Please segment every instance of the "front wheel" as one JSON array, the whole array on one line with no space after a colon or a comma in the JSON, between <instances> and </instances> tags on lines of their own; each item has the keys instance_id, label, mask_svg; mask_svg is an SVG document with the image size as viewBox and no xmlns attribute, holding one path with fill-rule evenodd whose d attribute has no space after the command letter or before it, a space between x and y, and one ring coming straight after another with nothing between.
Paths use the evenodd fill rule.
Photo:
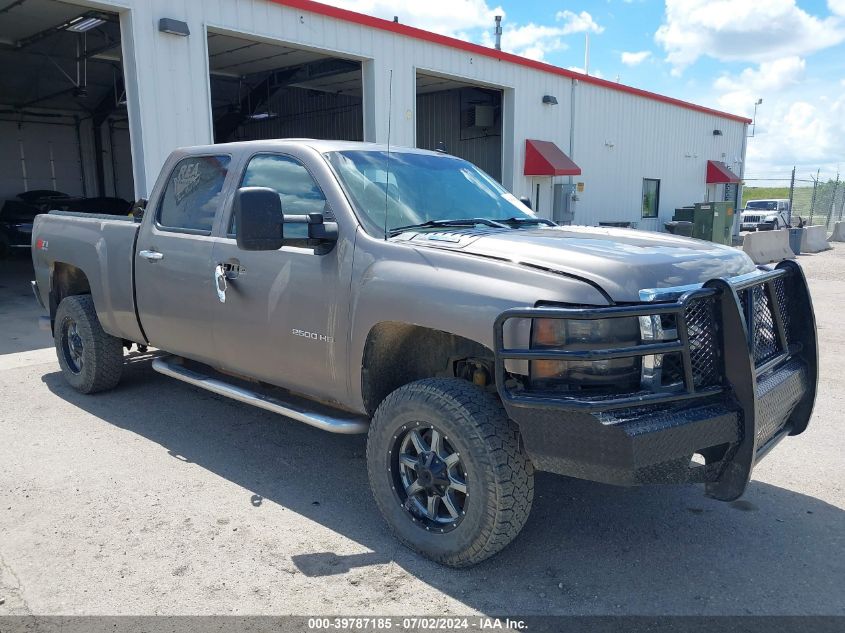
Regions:
<instances>
[{"instance_id":1,"label":"front wheel","mask_svg":"<svg viewBox=\"0 0 845 633\"><path fill-rule=\"evenodd\" d=\"M117 385L121 377L123 365L123 343L121 339L111 336L103 330L95 311L93 300L90 295L66 296L60 303L56 312L54 328L54 341L60 366L64 377L73 388L80 392L88 394L110 389Z\"/></svg>"},{"instance_id":2,"label":"front wheel","mask_svg":"<svg viewBox=\"0 0 845 633\"><path fill-rule=\"evenodd\" d=\"M516 537L528 518L533 498L533 465L519 448L517 428L507 417L501 403L492 395L466 381L455 379L424 379L401 387L389 395L377 409L369 431L367 449L369 478L375 499L385 519L399 540L410 547L437 562L456 567L473 565L500 551Z\"/></svg>"}]
</instances>

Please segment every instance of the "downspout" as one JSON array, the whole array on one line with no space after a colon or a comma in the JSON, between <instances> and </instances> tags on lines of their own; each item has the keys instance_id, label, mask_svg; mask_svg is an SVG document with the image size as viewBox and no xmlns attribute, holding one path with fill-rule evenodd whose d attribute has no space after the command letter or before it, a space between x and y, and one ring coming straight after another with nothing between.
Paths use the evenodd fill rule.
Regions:
<instances>
[{"instance_id":1,"label":"downspout","mask_svg":"<svg viewBox=\"0 0 845 633\"><path fill-rule=\"evenodd\" d=\"M575 160L574 148L575 138L575 126L576 122L575 109L576 100L575 99L576 86L578 85L578 80L574 76L571 80L570 97L570 115L569 138L569 156L571 160ZM571 174L568 178L569 195L573 198L575 197L575 191L574 178ZM575 211L574 200L570 198L570 208L572 219L572 224L576 224L574 216Z\"/></svg>"},{"instance_id":2,"label":"downspout","mask_svg":"<svg viewBox=\"0 0 845 633\"><path fill-rule=\"evenodd\" d=\"M573 78L571 79L570 102L570 118L569 141L569 157L574 161L575 121L575 89L578 84L577 79ZM572 176L569 176L570 183L572 180Z\"/></svg>"},{"instance_id":3,"label":"downspout","mask_svg":"<svg viewBox=\"0 0 845 633\"><path fill-rule=\"evenodd\" d=\"M746 163L746 155L748 135L748 122L743 125L743 139L741 159L739 179L736 196L735 205L735 213L733 227L733 236L738 238L740 227L742 210L740 209L744 185L744 175Z\"/></svg>"}]
</instances>

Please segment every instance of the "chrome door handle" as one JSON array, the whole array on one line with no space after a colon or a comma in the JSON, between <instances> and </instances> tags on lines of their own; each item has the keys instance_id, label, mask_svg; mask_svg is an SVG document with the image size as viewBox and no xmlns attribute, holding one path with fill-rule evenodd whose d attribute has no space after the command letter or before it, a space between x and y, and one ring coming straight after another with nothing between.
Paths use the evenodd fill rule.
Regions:
<instances>
[{"instance_id":1,"label":"chrome door handle","mask_svg":"<svg viewBox=\"0 0 845 633\"><path fill-rule=\"evenodd\" d=\"M222 303L226 303L226 297L227 281L225 268L222 264L218 264L215 268L214 273L214 281L218 299Z\"/></svg>"},{"instance_id":2,"label":"chrome door handle","mask_svg":"<svg viewBox=\"0 0 845 633\"><path fill-rule=\"evenodd\" d=\"M141 257L146 259L151 262L160 260L164 257L163 253L151 250L142 250L137 254Z\"/></svg>"}]
</instances>

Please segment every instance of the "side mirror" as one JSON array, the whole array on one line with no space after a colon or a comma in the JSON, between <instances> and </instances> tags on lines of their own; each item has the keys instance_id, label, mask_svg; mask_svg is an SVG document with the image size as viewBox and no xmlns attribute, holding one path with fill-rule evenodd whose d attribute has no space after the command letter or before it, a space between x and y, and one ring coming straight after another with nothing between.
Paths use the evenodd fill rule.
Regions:
<instances>
[{"instance_id":1,"label":"side mirror","mask_svg":"<svg viewBox=\"0 0 845 633\"><path fill-rule=\"evenodd\" d=\"M274 189L263 187L245 187L238 190L235 195L234 206L237 245L241 250L257 251L278 250L283 246L283 226L284 220L281 203L278 193Z\"/></svg>"},{"instance_id":2,"label":"side mirror","mask_svg":"<svg viewBox=\"0 0 845 633\"><path fill-rule=\"evenodd\" d=\"M527 207L527 208L532 209L532 206L530 198L526 196L519 197L519 201Z\"/></svg>"},{"instance_id":3,"label":"side mirror","mask_svg":"<svg viewBox=\"0 0 845 633\"><path fill-rule=\"evenodd\" d=\"M310 213L307 217L309 238L326 242L335 242L338 238L338 228L336 222L326 222L322 213Z\"/></svg>"}]
</instances>

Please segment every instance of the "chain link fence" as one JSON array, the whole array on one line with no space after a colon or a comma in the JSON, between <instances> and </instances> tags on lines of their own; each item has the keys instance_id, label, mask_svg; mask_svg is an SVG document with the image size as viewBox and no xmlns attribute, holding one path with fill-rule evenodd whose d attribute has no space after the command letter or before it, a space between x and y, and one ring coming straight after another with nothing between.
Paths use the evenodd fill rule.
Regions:
<instances>
[{"instance_id":1,"label":"chain link fence","mask_svg":"<svg viewBox=\"0 0 845 633\"><path fill-rule=\"evenodd\" d=\"M824 225L831 231L835 222L845 219L845 174L816 172L807 172L801 169L793 169L792 173L759 175L751 174L744 179L742 209L749 200L774 199L787 199L791 201L791 223L797 226L801 219L808 225Z\"/></svg>"}]
</instances>

